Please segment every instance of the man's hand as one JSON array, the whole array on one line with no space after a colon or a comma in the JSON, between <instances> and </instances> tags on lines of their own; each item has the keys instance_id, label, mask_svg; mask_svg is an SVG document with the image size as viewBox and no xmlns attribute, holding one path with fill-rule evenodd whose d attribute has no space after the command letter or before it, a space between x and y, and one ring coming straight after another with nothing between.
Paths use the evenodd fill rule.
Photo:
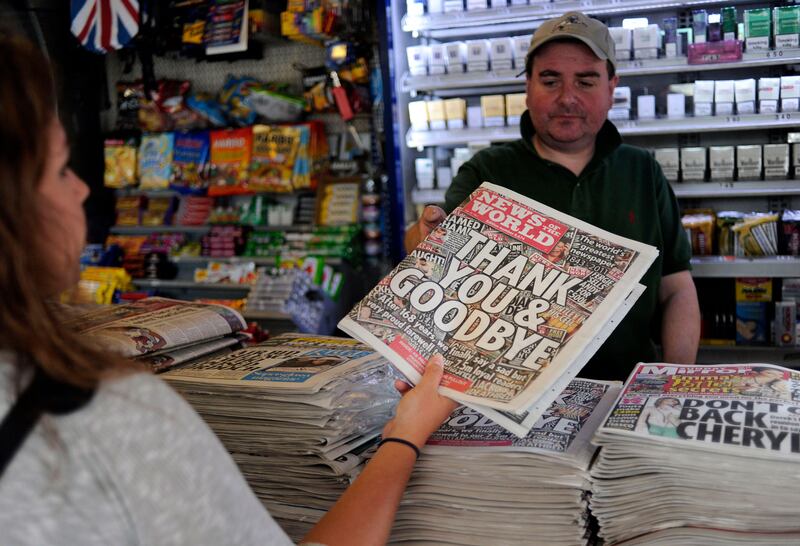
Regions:
<instances>
[{"instance_id":1,"label":"man's hand","mask_svg":"<svg viewBox=\"0 0 800 546\"><path fill-rule=\"evenodd\" d=\"M415 249L419 243L425 239L430 233L434 229L446 218L446 214L443 209L435 205L429 205L425 207L419 220L407 230L405 238L405 247L407 254Z\"/></svg>"}]
</instances>

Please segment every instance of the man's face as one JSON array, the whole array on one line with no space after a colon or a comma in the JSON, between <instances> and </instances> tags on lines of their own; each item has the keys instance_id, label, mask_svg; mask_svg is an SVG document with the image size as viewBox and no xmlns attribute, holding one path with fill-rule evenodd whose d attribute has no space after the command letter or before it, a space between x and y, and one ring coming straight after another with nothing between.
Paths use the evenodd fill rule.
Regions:
<instances>
[{"instance_id":1,"label":"man's face","mask_svg":"<svg viewBox=\"0 0 800 546\"><path fill-rule=\"evenodd\" d=\"M548 147L565 152L581 151L593 146L595 138L606 118L613 101L613 92L618 80L617 76L609 80L606 61L598 59L585 44L574 42L553 42L540 47L535 56L530 77L526 80L526 103L537 135Z\"/></svg>"}]
</instances>

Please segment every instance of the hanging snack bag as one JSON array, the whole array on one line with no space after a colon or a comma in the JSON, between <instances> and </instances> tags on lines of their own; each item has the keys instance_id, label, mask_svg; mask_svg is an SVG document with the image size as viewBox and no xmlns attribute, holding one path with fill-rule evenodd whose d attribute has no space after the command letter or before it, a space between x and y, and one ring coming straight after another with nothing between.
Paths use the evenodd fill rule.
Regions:
<instances>
[{"instance_id":1,"label":"hanging snack bag","mask_svg":"<svg viewBox=\"0 0 800 546\"><path fill-rule=\"evenodd\" d=\"M104 186L112 188L121 188L135 186L137 182L136 176L137 170L137 151L135 139L131 138L129 139L106 139L104 142L104 159L105 163L104 180Z\"/></svg>"},{"instance_id":2,"label":"hanging snack bag","mask_svg":"<svg viewBox=\"0 0 800 546\"><path fill-rule=\"evenodd\" d=\"M144 91L144 85L140 82L125 82L119 81L116 86L117 90L117 116L116 125L117 129L124 129L126 130L139 129L139 110L143 101L146 99Z\"/></svg>"},{"instance_id":3,"label":"hanging snack bag","mask_svg":"<svg viewBox=\"0 0 800 546\"><path fill-rule=\"evenodd\" d=\"M225 116L219 103L213 95L206 93L193 93L187 97L187 104L189 108L201 117L207 127L224 127L227 123Z\"/></svg>"},{"instance_id":4,"label":"hanging snack bag","mask_svg":"<svg viewBox=\"0 0 800 546\"><path fill-rule=\"evenodd\" d=\"M210 145L208 131L189 133L176 133L174 148L171 187L181 193L201 193L206 189L208 182L208 176Z\"/></svg>"},{"instance_id":5,"label":"hanging snack bag","mask_svg":"<svg viewBox=\"0 0 800 546\"><path fill-rule=\"evenodd\" d=\"M209 195L229 195L247 192L247 177L248 179L252 142L252 131L250 127L240 129L211 131L210 136L211 156L209 178Z\"/></svg>"},{"instance_id":6,"label":"hanging snack bag","mask_svg":"<svg viewBox=\"0 0 800 546\"><path fill-rule=\"evenodd\" d=\"M167 189L171 178L174 142L174 133L162 133L160 134L152 134L143 136L139 150L139 165L140 185L141 189Z\"/></svg>"},{"instance_id":7,"label":"hanging snack bag","mask_svg":"<svg viewBox=\"0 0 800 546\"><path fill-rule=\"evenodd\" d=\"M295 127L256 125L253 129L253 150L250 181L250 189L254 191L285 192L291 192L293 188L293 171L300 140L300 131Z\"/></svg>"}]
</instances>

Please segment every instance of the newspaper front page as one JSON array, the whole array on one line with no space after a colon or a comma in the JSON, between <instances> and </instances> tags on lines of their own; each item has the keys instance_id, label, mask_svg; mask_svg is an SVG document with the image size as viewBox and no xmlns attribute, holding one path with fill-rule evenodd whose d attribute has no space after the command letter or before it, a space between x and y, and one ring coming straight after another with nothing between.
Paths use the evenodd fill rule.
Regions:
<instances>
[{"instance_id":1,"label":"newspaper front page","mask_svg":"<svg viewBox=\"0 0 800 546\"><path fill-rule=\"evenodd\" d=\"M597 435L628 435L640 441L662 443L671 442L697 449L766 458L797 461L800 456L800 372L769 364L705 365L688 366L640 363L636 366Z\"/></svg>"},{"instance_id":2,"label":"newspaper front page","mask_svg":"<svg viewBox=\"0 0 800 546\"><path fill-rule=\"evenodd\" d=\"M459 407L437 431L432 434L425 447L427 451L446 446L458 446L461 450L472 449L483 451L490 449L515 450L554 455L563 454L579 459L588 465L588 458L594 450L590 445L591 438L622 387L619 383L580 379L573 379L534 424L528 434L523 438L517 437L473 409L463 406Z\"/></svg>"},{"instance_id":3,"label":"newspaper front page","mask_svg":"<svg viewBox=\"0 0 800 546\"><path fill-rule=\"evenodd\" d=\"M66 324L104 348L131 358L186 346L202 341L216 339L244 329L247 325L241 315L234 310L221 305L204 304L154 297L128 304L105 307L71 319Z\"/></svg>"},{"instance_id":4,"label":"newspaper front page","mask_svg":"<svg viewBox=\"0 0 800 546\"><path fill-rule=\"evenodd\" d=\"M614 328L609 322L658 255L655 248L606 232L499 186L485 182L359 303L339 324L341 329L379 350L413 383L417 382L429 357L440 352L446 361L442 393L477 408L485 407L521 414L547 393L554 397L551 387L605 328Z\"/></svg>"},{"instance_id":5,"label":"newspaper front page","mask_svg":"<svg viewBox=\"0 0 800 546\"><path fill-rule=\"evenodd\" d=\"M315 392L334 378L347 375L354 369L384 362L381 356L372 350L360 344L353 346L314 345L310 337L308 342L299 341L280 344L267 343L245 348L218 358L189 364L167 372L162 376L171 381L188 381L194 383L209 383L236 387L282 389L300 392Z\"/></svg>"}]
</instances>

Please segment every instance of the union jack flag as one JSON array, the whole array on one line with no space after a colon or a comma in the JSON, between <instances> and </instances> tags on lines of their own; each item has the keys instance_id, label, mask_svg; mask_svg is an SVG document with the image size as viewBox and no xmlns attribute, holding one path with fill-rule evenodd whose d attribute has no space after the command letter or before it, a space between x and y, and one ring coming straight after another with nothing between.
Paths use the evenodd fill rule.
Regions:
<instances>
[{"instance_id":1,"label":"union jack flag","mask_svg":"<svg viewBox=\"0 0 800 546\"><path fill-rule=\"evenodd\" d=\"M71 0L71 31L86 49L99 53L103 53L122 48L136 35L139 29L139 0Z\"/></svg>"}]
</instances>

